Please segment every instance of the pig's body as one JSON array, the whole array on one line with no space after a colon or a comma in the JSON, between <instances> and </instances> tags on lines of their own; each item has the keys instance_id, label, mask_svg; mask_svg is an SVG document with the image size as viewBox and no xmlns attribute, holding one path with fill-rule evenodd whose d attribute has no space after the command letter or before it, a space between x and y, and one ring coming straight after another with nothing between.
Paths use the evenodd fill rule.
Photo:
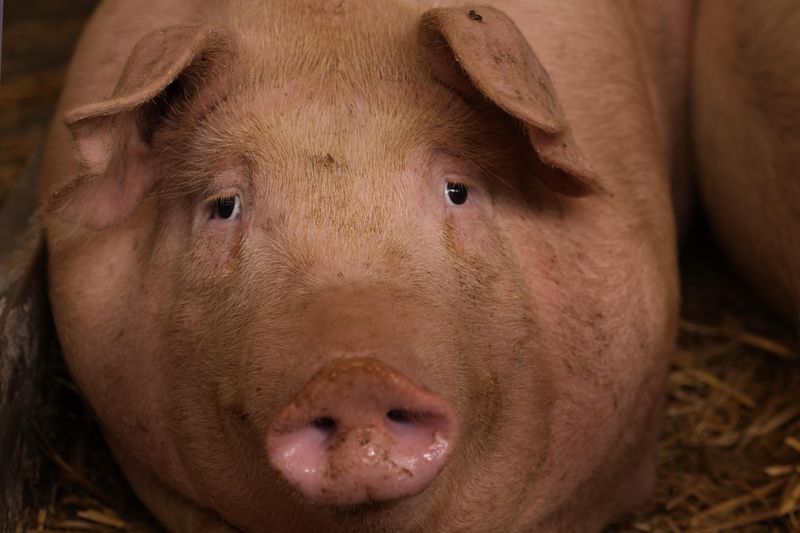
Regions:
<instances>
[{"instance_id":1,"label":"pig's body","mask_svg":"<svg viewBox=\"0 0 800 533\"><path fill-rule=\"evenodd\" d=\"M114 1L102 4L86 30L68 77L57 116L69 115L83 164L76 159L72 137L59 118L54 123L42 173L51 299L60 339L73 376L100 417L110 444L139 496L171 530L236 527L249 531L591 531L647 499L654 480L655 445L667 360L673 349L677 307L677 276L669 173L679 174L681 125L668 119L681 103L685 61L660 62L662 57L683 57L689 5L674 5L666 35L650 34L656 7L613 1L497 2L519 28L548 74L564 116L529 132L540 161L506 113L470 97L465 74L457 68L435 80L425 54L447 54L417 37L427 2L174 2ZM350 488L333 477L305 481L275 455L288 434L282 424L315 402L351 398L333 379L342 360L367 361L345 371L391 393L436 414L437 434L451 445L434 472L415 485L374 486L345 469ZM163 76L157 57L194 29L160 34L159 54L142 50L132 78L115 88L134 44L155 28L198 23L213 24L196 46L211 49L201 75L191 79L185 108L148 107L125 93L150 94L136 79ZM469 62L470 44L458 32L504 24L497 13L479 5L428 18L433 41L440 26L473 82L495 103L497 84ZM452 181L469 183L469 203L446 203L441 186ZM240 219L227 219L214 197L243 199ZM519 66L519 52L499 49L492 60ZM562 139L549 153L538 149L553 138ZM339 454L335 444L320 453Z\"/></svg>"},{"instance_id":2,"label":"pig's body","mask_svg":"<svg viewBox=\"0 0 800 533\"><path fill-rule=\"evenodd\" d=\"M770 304L792 323L800 318L800 106L800 11L796 2L789 0L769 0L758 2L739 1L728 3L702 2L698 14L694 87L694 128L699 180L710 219L723 247L740 270Z\"/></svg>"}]
</instances>

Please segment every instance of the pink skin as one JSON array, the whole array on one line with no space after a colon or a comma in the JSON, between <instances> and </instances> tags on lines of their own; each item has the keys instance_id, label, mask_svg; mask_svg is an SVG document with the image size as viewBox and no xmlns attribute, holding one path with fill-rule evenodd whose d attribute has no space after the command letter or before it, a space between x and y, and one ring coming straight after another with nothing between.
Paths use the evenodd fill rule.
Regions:
<instances>
[{"instance_id":1,"label":"pink skin","mask_svg":"<svg viewBox=\"0 0 800 533\"><path fill-rule=\"evenodd\" d=\"M443 467L456 444L457 428L455 414L450 406L439 397L419 388L403 376L376 360L351 358L333 363L318 374L294 400L277 415L267 434L267 448L271 463L291 484L312 501L344 505L395 499L416 494L424 490Z\"/></svg>"},{"instance_id":2,"label":"pink skin","mask_svg":"<svg viewBox=\"0 0 800 533\"><path fill-rule=\"evenodd\" d=\"M521 31L518 35L496 12L479 7L437 19L453 41L450 48L420 43L419 23L428 3L316 2L224 2L127 0L102 3L76 55L59 109L72 128L55 121L42 170L42 213L48 242L50 294L59 335L70 370L99 417L115 454L140 497L171 531L592 531L645 500L651 492L663 380L674 342L677 311L677 272L667 159L677 127L658 120L653 110L668 107L645 73L634 8L618 1L511 1L502 6ZM309 424L329 406L341 411L342 443L325 447ZM386 465L432 452L434 459L407 481ZM364 467L370 448L357 444L368 429L391 461ZM410 432L384 417L399 402L416 416ZM511 74L501 91L485 73L505 61ZM469 200L456 205L445 192L448 183L466 184ZM211 23L155 34L132 54L133 44L157 27ZM356 383L352 390L327 377L343 364ZM219 198L237 198L237 216L218 216ZM527 97L525 110L508 104L517 89ZM553 83L519 46L526 41ZM343 477L330 481L331 465L347 464ZM286 461L287 450L304 448L297 461ZM195 56L206 70L191 76ZM170 98L188 98L186 105L170 107ZM448 451L436 456L437 435ZM494 40L496 49L469 35ZM534 71L516 77L520 64ZM122 75L122 95L113 92Z\"/></svg>"}]
</instances>

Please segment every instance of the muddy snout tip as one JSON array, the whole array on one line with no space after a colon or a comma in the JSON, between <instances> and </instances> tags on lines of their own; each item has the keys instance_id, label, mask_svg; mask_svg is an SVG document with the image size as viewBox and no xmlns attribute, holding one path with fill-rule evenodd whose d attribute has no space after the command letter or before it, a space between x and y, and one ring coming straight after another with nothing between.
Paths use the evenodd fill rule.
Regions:
<instances>
[{"instance_id":1,"label":"muddy snout tip","mask_svg":"<svg viewBox=\"0 0 800 533\"><path fill-rule=\"evenodd\" d=\"M267 432L266 447L270 463L300 494L312 502L336 505L350 505L376 501L388 501L418 494L431 484L448 460L457 442L458 434L457 418L451 406L439 396L418 386L401 373L373 358L353 358L333 362L311 379L295 399L278 413Z\"/></svg>"}]
</instances>

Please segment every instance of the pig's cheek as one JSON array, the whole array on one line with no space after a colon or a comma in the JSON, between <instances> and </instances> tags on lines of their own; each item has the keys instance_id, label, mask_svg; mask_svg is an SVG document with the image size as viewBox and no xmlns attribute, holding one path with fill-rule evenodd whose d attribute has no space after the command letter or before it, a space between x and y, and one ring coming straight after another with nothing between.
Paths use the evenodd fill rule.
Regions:
<instances>
[{"instance_id":1,"label":"pig's cheek","mask_svg":"<svg viewBox=\"0 0 800 533\"><path fill-rule=\"evenodd\" d=\"M102 389L108 384L109 376L118 374L117 368L125 363L129 348L119 342L124 333L141 325L141 300L134 297L132 288L140 285L142 267L137 250L141 244L140 235L123 228L107 231L85 243L52 256L50 274L50 280L54 311L66 348L75 353L74 362L81 374L86 373L87 384L101 384Z\"/></svg>"},{"instance_id":2,"label":"pig's cheek","mask_svg":"<svg viewBox=\"0 0 800 533\"><path fill-rule=\"evenodd\" d=\"M115 452L119 453L128 442L144 443L135 449L124 452L135 457L144 464L152 464L164 472L173 471L176 463L167 420L164 375L157 355L163 352L163 336L157 325L164 323L164 295L168 293L165 274L144 276L143 256L147 255L148 238L146 232L136 231L131 226L108 230L82 246L53 256L50 280L54 314L70 370L102 421Z\"/></svg>"},{"instance_id":3,"label":"pig's cheek","mask_svg":"<svg viewBox=\"0 0 800 533\"><path fill-rule=\"evenodd\" d=\"M222 375L226 375L222 365L233 357L248 326L241 318L253 315L248 307L255 296L252 291L242 290L245 277L242 255L246 254L247 245L244 241L243 233L235 227L226 228L219 226L192 239L192 249L179 277L173 331L170 337L172 359L175 372L172 379L188 382L190 386L197 386L197 379L204 380L206 375L209 386Z\"/></svg>"},{"instance_id":4,"label":"pig's cheek","mask_svg":"<svg viewBox=\"0 0 800 533\"><path fill-rule=\"evenodd\" d=\"M469 399L464 422L463 458L472 458L457 467L472 471L476 462L475 457L482 457L486 468L499 476L470 478L464 485L466 493L489 494L504 490L511 491L510 501L521 502L531 488L537 484L550 442L551 409L555 396L549 371L553 350L543 349L539 335L539 310L536 303L537 294L530 292L526 286L523 266L497 220L487 216L468 217L447 217L443 232L444 249L458 272L456 279L444 296L451 299L460 323L468 325L464 331L466 342L463 346L464 374L469 380L467 391ZM484 447L492 442L488 454Z\"/></svg>"},{"instance_id":5,"label":"pig's cheek","mask_svg":"<svg viewBox=\"0 0 800 533\"><path fill-rule=\"evenodd\" d=\"M188 279L215 280L235 275L240 263L240 259L246 245L245 239L247 239L249 226L245 226L246 222L234 221L227 223L220 223L216 221L211 221L196 229L191 239L192 243L191 260L187 266L186 276Z\"/></svg>"},{"instance_id":6,"label":"pig's cheek","mask_svg":"<svg viewBox=\"0 0 800 533\"><path fill-rule=\"evenodd\" d=\"M551 450L558 450L559 456L572 458L569 465L554 455L549 458L549 480L540 484L549 487L551 496L557 489L566 494L616 449L620 449L619 435L639 435L654 398L646 390L658 390L669 342L664 336L669 315L659 303L664 301L663 287L669 284L658 275L657 258L648 255L649 248L626 239L624 228L599 227L587 216L582 221L577 214L569 220L550 220L544 216L510 216L509 233L519 254L541 323L541 345L551 362L556 398L562 399L554 404Z\"/></svg>"}]
</instances>

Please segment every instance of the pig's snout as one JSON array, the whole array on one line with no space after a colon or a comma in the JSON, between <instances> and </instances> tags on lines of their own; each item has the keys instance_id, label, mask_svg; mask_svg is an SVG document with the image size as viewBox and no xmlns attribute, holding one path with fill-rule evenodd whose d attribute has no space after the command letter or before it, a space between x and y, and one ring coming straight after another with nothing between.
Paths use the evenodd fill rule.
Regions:
<instances>
[{"instance_id":1,"label":"pig's snout","mask_svg":"<svg viewBox=\"0 0 800 533\"><path fill-rule=\"evenodd\" d=\"M367 358L350 358L332 363L315 376L295 399L276 416L267 433L267 451L271 463L295 489L313 502L341 505L390 500L418 494L429 485L444 466L456 444L458 433L457 419L451 406L440 397L416 385L405 376L375 359Z\"/></svg>"}]
</instances>

